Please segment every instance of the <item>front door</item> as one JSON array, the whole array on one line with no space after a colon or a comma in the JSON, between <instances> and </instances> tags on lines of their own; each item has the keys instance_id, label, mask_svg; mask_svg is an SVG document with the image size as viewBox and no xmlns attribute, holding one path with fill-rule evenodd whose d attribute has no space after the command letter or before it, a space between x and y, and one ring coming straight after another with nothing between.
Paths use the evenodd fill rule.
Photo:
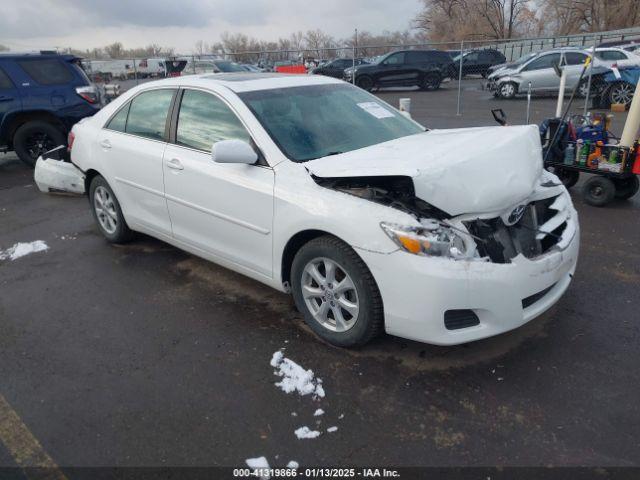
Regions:
<instances>
[{"instance_id":1,"label":"front door","mask_svg":"<svg viewBox=\"0 0 640 480\"><path fill-rule=\"evenodd\" d=\"M210 153L213 143L223 140L239 139L251 142L251 137L234 112L218 97L209 92L186 89L183 94L178 117L174 144L169 144L164 154L165 193L175 239L190 246L268 277L272 277L272 235L274 172L269 166L238 164L223 164L214 162Z\"/></svg>"},{"instance_id":2,"label":"front door","mask_svg":"<svg viewBox=\"0 0 640 480\"><path fill-rule=\"evenodd\" d=\"M113 116L97 137L96 155L100 156L100 164L117 196L127 221L147 228L164 235L171 236L171 228L164 194L163 171L162 165L166 142L167 120L169 109L176 89L157 89L143 92L136 96Z\"/></svg>"},{"instance_id":3,"label":"front door","mask_svg":"<svg viewBox=\"0 0 640 480\"><path fill-rule=\"evenodd\" d=\"M560 80L552 65L559 65L561 58L561 53L552 53L537 57L524 67L521 72L522 76L521 90L525 92L529 82L531 82L531 86L533 91L557 90L559 86Z\"/></svg>"}]
</instances>

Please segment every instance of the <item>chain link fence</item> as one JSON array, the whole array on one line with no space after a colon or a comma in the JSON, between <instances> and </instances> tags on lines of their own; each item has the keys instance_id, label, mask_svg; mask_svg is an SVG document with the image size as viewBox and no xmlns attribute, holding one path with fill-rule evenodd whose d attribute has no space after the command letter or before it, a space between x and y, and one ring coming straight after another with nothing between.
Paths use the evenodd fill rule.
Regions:
<instances>
[{"instance_id":1,"label":"chain link fence","mask_svg":"<svg viewBox=\"0 0 640 480\"><path fill-rule=\"evenodd\" d=\"M637 40L640 48L640 28L592 34L509 40L466 40L458 42L434 42L415 44L358 45L356 37L351 45L328 48L324 47L266 51L248 51L201 55L177 55L167 58L100 60L83 60L85 70L93 81L103 87L106 97L110 99L140 83L168 76L239 71L256 72L310 73L327 75L343 79L379 94L403 94L408 97L440 89L448 95L446 105L438 108L442 114L464 116L466 110L503 108L518 111L517 123L530 123L540 114L547 117L555 115L559 88L564 85L566 97L574 97L573 104L576 114L580 109L585 115L590 108L608 108L613 104L629 105L638 79L621 68L636 65L640 68L640 55L614 47L619 43ZM592 53L597 46L595 59L591 61ZM545 112L537 111L544 105ZM613 71L612 67L622 67Z\"/></svg>"}]
</instances>

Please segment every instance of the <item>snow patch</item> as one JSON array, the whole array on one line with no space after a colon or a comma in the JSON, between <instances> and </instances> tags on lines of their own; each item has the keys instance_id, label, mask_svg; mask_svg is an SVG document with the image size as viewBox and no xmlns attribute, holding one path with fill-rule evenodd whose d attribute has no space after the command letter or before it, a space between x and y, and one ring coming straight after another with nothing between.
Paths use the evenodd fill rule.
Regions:
<instances>
[{"instance_id":1,"label":"snow patch","mask_svg":"<svg viewBox=\"0 0 640 480\"><path fill-rule=\"evenodd\" d=\"M245 461L249 468L254 469L269 469L270 467L267 459L263 456L259 457L246 459ZM267 474L260 477L262 479L268 479L271 477Z\"/></svg>"},{"instance_id":2,"label":"snow patch","mask_svg":"<svg viewBox=\"0 0 640 480\"><path fill-rule=\"evenodd\" d=\"M37 240L32 242L26 243L16 243L11 247L5 250L0 250L0 260L4 260L8 259L12 261L27 255L38 252L47 250L49 247L43 240Z\"/></svg>"},{"instance_id":3,"label":"snow patch","mask_svg":"<svg viewBox=\"0 0 640 480\"><path fill-rule=\"evenodd\" d=\"M319 408L314 412L314 416L320 416L324 414L325 413L323 409Z\"/></svg>"},{"instance_id":4,"label":"snow patch","mask_svg":"<svg viewBox=\"0 0 640 480\"><path fill-rule=\"evenodd\" d=\"M309 439L316 438L320 436L321 432L314 430L310 430L308 426L304 426L299 428L294 432L298 439Z\"/></svg>"},{"instance_id":5,"label":"snow patch","mask_svg":"<svg viewBox=\"0 0 640 480\"><path fill-rule=\"evenodd\" d=\"M314 398L318 397L323 398L325 394L322 384L322 380L315 377L312 370L306 370L298 364L284 356L283 352L279 350L274 353L271 360L270 365L275 368L274 374L283 378L280 382L274 384L286 393L291 393L297 391L301 396L312 394Z\"/></svg>"},{"instance_id":6,"label":"snow patch","mask_svg":"<svg viewBox=\"0 0 640 480\"><path fill-rule=\"evenodd\" d=\"M298 469L299 467L299 463L293 460L292 460L287 464L287 468L294 469Z\"/></svg>"},{"instance_id":7,"label":"snow patch","mask_svg":"<svg viewBox=\"0 0 640 480\"><path fill-rule=\"evenodd\" d=\"M337 426L334 426L327 428L327 432L332 433L337 431L338 429L338 427Z\"/></svg>"}]
</instances>

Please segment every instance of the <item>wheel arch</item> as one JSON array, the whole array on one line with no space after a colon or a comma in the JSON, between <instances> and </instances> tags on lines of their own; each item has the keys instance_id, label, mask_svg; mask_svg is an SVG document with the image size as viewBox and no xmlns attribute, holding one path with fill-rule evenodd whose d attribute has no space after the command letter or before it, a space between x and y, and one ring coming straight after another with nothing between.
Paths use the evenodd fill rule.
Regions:
<instances>
[{"instance_id":1,"label":"wheel arch","mask_svg":"<svg viewBox=\"0 0 640 480\"><path fill-rule=\"evenodd\" d=\"M1 137L5 139L11 148L13 145L13 138L18 128L27 123L33 121L41 121L49 123L61 130L63 134L67 134L67 129L61 120L52 112L45 110L35 110L31 111L16 111L3 121Z\"/></svg>"},{"instance_id":2,"label":"wheel arch","mask_svg":"<svg viewBox=\"0 0 640 480\"><path fill-rule=\"evenodd\" d=\"M85 190L86 195L89 196L89 192L90 186L92 181L96 176L101 175L97 170L93 169L88 169L88 170L84 172L85 176L84 182Z\"/></svg>"}]
</instances>

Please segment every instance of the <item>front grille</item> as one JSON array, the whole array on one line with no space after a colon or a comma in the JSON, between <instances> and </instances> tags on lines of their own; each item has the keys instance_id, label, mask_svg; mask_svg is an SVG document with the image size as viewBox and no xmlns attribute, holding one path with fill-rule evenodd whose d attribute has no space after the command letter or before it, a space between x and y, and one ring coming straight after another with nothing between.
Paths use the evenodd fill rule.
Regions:
<instances>
[{"instance_id":1,"label":"front grille","mask_svg":"<svg viewBox=\"0 0 640 480\"><path fill-rule=\"evenodd\" d=\"M459 310L447 310L444 314L444 319L445 327L449 330L455 330L479 325L479 319L473 310L465 309Z\"/></svg>"},{"instance_id":2,"label":"front grille","mask_svg":"<svg viewBox=\"0 0 640 480\"><path fill-rule=\"evenodd\" d=\"M532 202L528 204L520 220L513 225L506 225L501 217L489 219L481 219L465 222L465 225L471 234L475 236L479 255L483 257L488 257L493 263L508 263L520 253L527 258L534 258L547 252L558 243L567 225L569 204L564 196L557 196Z\"/></svg>"},{"instance_id":3,"label":"front grille","mask_svg":"<svg viewBox=\"0 0 640 480\"><path fill-rule=\"evenodd\" d=\"M522 305L523 309L528 307L532 305L543 298L555 285L556 284L554 284L549 287L548 287L541 291L523 299L522 300Z\"/></svg>"}]
</instances>

